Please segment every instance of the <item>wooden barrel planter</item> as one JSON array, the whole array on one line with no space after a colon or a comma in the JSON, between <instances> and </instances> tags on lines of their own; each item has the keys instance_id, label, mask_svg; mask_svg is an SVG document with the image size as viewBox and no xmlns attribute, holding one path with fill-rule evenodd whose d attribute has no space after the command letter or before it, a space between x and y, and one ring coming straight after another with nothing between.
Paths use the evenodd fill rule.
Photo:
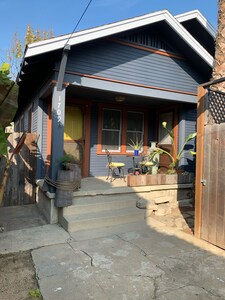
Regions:
<instances>
[{"instance_id":1,"label":"wooden barrel planter","mask_svg":"<svg viewBox=\"0 0 225 300\"><path fill-rule=\"evenodd\" d=\"M68 170L59 170L57 174L57 185L55 199L55 206L58 207L64 207L72 205L73 194L75 190L79 189L81 185L81 174L80 167L76 164L69 164L68 166Z\"/></svg>"}]
</instances>

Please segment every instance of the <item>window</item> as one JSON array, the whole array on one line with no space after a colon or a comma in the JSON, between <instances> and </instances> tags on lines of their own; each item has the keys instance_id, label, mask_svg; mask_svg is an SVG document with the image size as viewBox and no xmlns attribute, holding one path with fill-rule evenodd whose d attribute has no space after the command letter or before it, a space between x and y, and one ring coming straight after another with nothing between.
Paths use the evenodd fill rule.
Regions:
<instances>
[{"instance_id":1,"label":"window","mask_svg":"<svg viewBox=\"0 0 225 300\"><path fill-rule=\"evenodd\" d=\"M117 154L125 154L133 152L129 145L131 142L131 138L135 143L137 139L138 142L143 141L144 145L147 145L148 130L147 119L144 112L137 112L125 107L119 109L113 106L103 107L103 105L99 105L99 112L98 135L98 139L97 154L103 154L107 148L111 152Z\"/></svg>"},{"instance_id":2,"label":"window","mask_svg":"<svg viewBox=\"0 0 225 300\"><path fill-rule=\"evenodd\" d=\"M117 110L109 109L103 109L102 122L102 150L107 149L113 151L120 151L121 143L121 111Z\"/></svg>"},{"instance_id":3,"label":"window","mask_svg":"<svg viewBox=\"0 0 225 300\"><path fill-rule=\"evenodd\" d=\"M129 145L131 142L131 140L136 143L136 141L140 142L141 140L143 143L143 138L144 130L143 132L144 122L144 117L143 113L135 112L127 112L127 122L126 141L126 149L128 150L132 150L132 149Z\"/></svg>"}]
</instances>

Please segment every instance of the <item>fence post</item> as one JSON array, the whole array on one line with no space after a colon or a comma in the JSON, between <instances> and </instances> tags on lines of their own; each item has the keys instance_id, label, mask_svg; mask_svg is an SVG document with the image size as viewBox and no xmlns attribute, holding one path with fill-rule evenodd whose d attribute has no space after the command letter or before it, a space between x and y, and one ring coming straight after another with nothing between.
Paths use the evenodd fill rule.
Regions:
<instances>
[{"instance_id":1,"label":"fence post","mask_svg":"<svg viewBox=\"0 0 225 300\"><path fill-rule=\"evenodd\" d=\"M204 87L200 86L198 88L198 93L197 116L197 138L196 145L197 143L196 152L196 170L195 193L195 226L194 230L196 238L200 238L201 234L202 216L202 185L201 181L203 177L204 157L204 135L205 113L205 100L206 90Z\"/></svg>"}]
</instances>

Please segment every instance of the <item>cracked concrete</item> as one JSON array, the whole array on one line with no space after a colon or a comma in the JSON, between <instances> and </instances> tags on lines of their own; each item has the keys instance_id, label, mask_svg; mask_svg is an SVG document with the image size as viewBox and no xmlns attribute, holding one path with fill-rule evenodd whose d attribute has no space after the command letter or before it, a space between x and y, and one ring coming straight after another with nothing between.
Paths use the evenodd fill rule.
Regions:
<instances>
[{"instance_id":1,"label":"cracked concrete","mask_svg":"<svg viewBox=\"0 0 225 300\"><path fill-rule=\"evenodd\" d=\"M119 234L113 234L99 238L93 238L93 231L76 240L76 235L71 236L57 225L43 225L1 233L0 253L10 253L32 249L32 256L40 289L44 300L84 300L88 299L105 300L128 300L132 299L149 300L168 300L225 299L225 255L224 251L195 238L192 235L162 226L153 219L148 219L148 226L132 227L124 226Z\"/></svg>"},{"instance_id":2,"label":"cracked concrete","mask_svg":"<svg viewBox=\"0 0 225 300\"><path fill-rule=\"evenodd\" d=\"M224 252L205 243L206 248L198 247L173 235L157 232L153 228L146 227L145 229L128 232L101 238L90 239L82 241L76 241L69 239L63 244L46 246L32 251L32 256L36 269L41 292L45 300L56 300L61 299L72 300L84 300L88 299L111 300L139 299L144 300L166 300L225 299L225 257Z\"/></svg>"}]
</instances>

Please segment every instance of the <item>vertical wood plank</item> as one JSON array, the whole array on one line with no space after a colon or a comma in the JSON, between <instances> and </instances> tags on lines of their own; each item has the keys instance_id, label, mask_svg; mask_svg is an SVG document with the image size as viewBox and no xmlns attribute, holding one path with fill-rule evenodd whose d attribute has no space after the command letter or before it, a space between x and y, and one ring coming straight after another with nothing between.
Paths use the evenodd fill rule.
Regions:
<instances>
[{"instance_id":1,"label":"vertical wood plank","mask_svg":"<svg viewBox=\"0 0 225 300\"><path fill-rule=\"evenodd\" d=\"M211 163L210 159L211 147L211 128L210 124L205 126L204 137L204 164L203 177L206 181L206 185L202 187L202 215L201 234L201 238L208 241L208 236L209 216L209 192L210 184L209 186L210 178L210 171Z\"/></svg>"},{"instance_id":2,"label":"vertical wood plank","mask_svg":"<svg viewBox=\"0 0 225 300\"><path fill-rule=\"evenodd\" d=\"M3 205L6 206L19 205L35 203L35 183L36 165L37 149L35 141L37 141L37 133L28 133L24 144L22 148L19 153L14 155L10 168L9 175L6 186ZM10 155L16 146L19 140L23 133L14 132L9 136L8 141L8 149Z\"/></svg>"},{"instance_id":3,"label":"vertical wood plank","mask_svg":"<svg viewBox=\"0 0 225 300\"><path fill-rule=\"evenodd\" d=\"M217 196L217 200L216 213L217 217L216 222L216 245L220 246L221 248L225 248L225 237L224 233L225 227L225 178L225 123L221 123L219 129L219 152L218 163L219 161L218 168L218 175Z\"/></svg>"},{"instance_id":4,"label":"vertical wood plank","mask_svg":"<svg viewBox=\"0 0 225 300\"><path fill-rule=\"evenodd\" d=\"M209 230L208 241L213 244L216 244L216 221L217 217L216 213L217 209L217 196L218 174L218 167L219 161L218 163L219 153L219 124L213 124L211 128L211 142L210 163L210 177L209 182L206 184L209 185L209 191L208 195L209 199L209 220L208 224Z\"/></svg>"},{"instance_id":5,"label":"vertical wood plank","mask_svg":"<svg viewBox=\"0 0 225 300\"><path fill-rule=\"evenodd\" d=\"M204 88L200 86L198 89L198 95L197 116L197 145L196 150L197 148L196 161L196 176L195 209L195 223L194 232L196 237L200 238L201 232L202 210L202 186L201 181L203 173L204 148L204 133L205 111L205 93L206 93Z\"/></svg>"}]
</instances>

